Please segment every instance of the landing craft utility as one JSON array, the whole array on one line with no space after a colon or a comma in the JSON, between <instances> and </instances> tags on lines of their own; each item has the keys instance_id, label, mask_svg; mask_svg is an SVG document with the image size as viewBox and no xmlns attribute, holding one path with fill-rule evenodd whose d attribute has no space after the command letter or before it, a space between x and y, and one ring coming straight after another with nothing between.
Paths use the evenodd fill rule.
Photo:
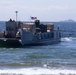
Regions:
<instances>
[{"instance_id":1,"label":"landing craft utility","mask_svg":"<svg viewBox=\"0 0 76 75\"><path fill-rule=\"evenodd\" d=\"M60 36L60 32L59 28L56 30L54 30L54 24L41 24L39 20L35 20L35 22L33 23L28 23L24 24L21 22L15 21L10 19L10 20L6 22L6 30L2 33L0 35L0 46L5 46L9 47L7 46L12 47L10 46L14 47L18 47L24 45L36 45L47 44L51 44L60 42L61 37Z\"/></svg>"}]
</instances>

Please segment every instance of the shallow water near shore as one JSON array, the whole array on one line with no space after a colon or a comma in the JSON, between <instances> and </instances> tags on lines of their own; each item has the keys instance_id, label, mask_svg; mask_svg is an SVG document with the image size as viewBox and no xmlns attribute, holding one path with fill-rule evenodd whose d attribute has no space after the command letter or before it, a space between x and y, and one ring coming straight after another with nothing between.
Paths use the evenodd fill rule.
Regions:
<instances>
[{"instance_id":1,"label":"shallow water near shore","mask_svg":"<svg viewBox=\"0 0 76 75\"><path fill-rule=\"evenodd\" d=\"M51 45L41 46L32 46L21 48L0 48L0 74L3 75L76 75L76 48L75 43L76 45L76 39L71 37L68 38L68 37L60 39L63 40L60 43Z\"/></svg>"}]
</instances>

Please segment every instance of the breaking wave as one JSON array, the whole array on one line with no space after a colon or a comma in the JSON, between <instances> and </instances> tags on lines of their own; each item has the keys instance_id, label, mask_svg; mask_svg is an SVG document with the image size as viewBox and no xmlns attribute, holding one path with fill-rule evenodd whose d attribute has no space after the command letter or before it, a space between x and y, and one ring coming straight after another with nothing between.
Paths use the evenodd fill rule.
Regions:
<instances>
[{"instance_id":1,"label":"breaking wave","mask_svg":"<svg viewBox=\"0 0 76 75\"><path fill-rule=\"evenodd\" d=\"M65 69L61 70L63 69L52 69L46 68L48 69L44 68L24 68L20 69L4 69L0 70L0 75L76 75L76 70L71 70Z\"/></svg>"},{"instance_id":2,"label":"breaking wave","mask_svg":"<svg viewBox=\"0 0 76 75\"><path fill-rule=\"evenodd\" d=\"M76 38L74 37L65 37L60 39L62 40L60 41L71 41L76 40Z\"/></svg>"}]
</instances>

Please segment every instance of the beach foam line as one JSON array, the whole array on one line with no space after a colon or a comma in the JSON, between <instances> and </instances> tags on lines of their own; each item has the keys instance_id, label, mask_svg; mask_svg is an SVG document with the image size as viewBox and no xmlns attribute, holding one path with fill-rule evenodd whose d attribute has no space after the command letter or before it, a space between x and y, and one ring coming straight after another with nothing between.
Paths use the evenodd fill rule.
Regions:
<instances>
[{"instance_id":1,"label":"beach foam line","mask_svg":"<svg viewBox=\"0 0 76 75\"><path fill-rule=\"evenodd\" d=\"M64 69L53 69L39 68L24 68L20 69L4 69L0 70L0 75L76 75L76 70L72 70Z\"/></svg>"}]
</instances>

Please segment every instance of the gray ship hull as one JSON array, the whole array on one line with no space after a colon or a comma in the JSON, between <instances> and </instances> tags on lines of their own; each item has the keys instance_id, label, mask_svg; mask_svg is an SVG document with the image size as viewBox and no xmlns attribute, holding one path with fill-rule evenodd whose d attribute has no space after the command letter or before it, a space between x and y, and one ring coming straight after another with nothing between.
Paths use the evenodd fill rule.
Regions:
<instances>
[{"instance_id":1,"label":"gray ship hull","mask_svg":"<svg viewBox=\"0 0 76 75\"><path fill-rule=\"evenodd\" d=\"M26 43L23 45L50 45L55 44L61 42L61 39L42 39L44 40L33 41L33 42Z\"/></svg>"},{"instance_id":2,"label":"gray ship hull","mask_svg":"<svg viewBox=\"0 0 76 75\"><path fill-rule=\"evenodd\" d=\"M11 39L7 38L9 39L5 38L0 38L0 47L10 47L11 49L11 47L15 48L25 46L27 46L32 45L30 46L39 45L49 45L58 43L62 40L58 39L46 39L35 41L30 42L28 43L22 44L22 42L20 42L20 40L13 38Z\"/></svg>"},{"instance_id":3,"label":"gray ship hull","mask_svg":"<svg viewBox=\"0 0 76 75\"><path fill-rule=\"evenodd\" d=\"M54 44L58 43L62 40L59 39L42 39L44 40L40 40L34 43L39 44L45 45L52 44Z\"/></svg>"}]
</instances>

